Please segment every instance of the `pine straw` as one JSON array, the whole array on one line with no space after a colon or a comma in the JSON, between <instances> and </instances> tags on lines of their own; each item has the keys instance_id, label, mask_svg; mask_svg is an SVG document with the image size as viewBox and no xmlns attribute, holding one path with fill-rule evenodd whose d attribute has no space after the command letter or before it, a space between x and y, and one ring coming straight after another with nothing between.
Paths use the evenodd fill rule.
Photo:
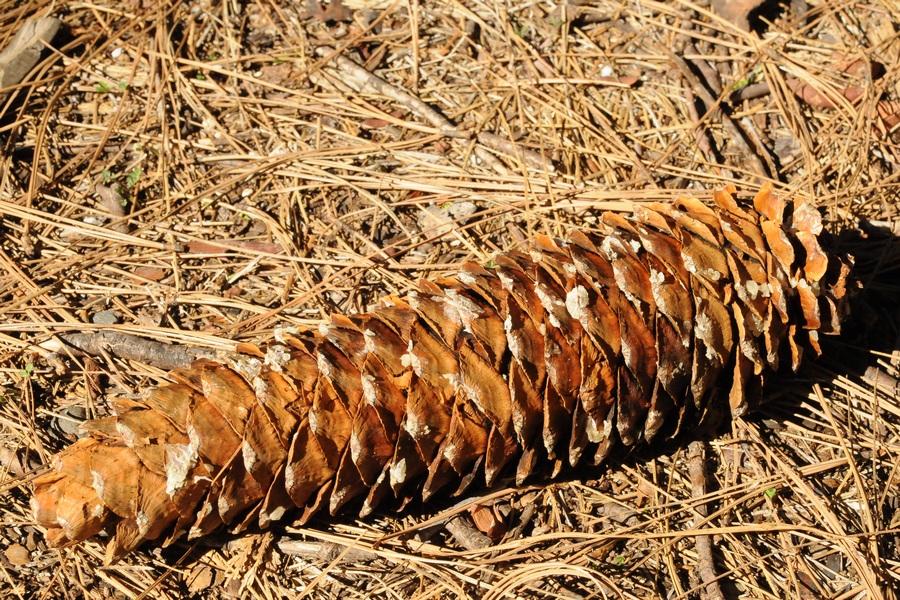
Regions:
<instances>
[{"instance_id":1,"label":"pine straw","mask_svg":"<svg viewBox=\"0 0 900 600\"><path fill-rule=\"evenodd\" d=\"M0 531L0 593L5 597L176 598L188 596L398 598L709 597L698 575L697 535L712 535L715 574L726 597L793 598L895 598L900 574L897 507L900 500L900 394L889 378L897 375L896 248L883 232L896 226L896 139L877 112L876 101L897 99L898 12L881 3L811 3L807 22L783 14L760 38L689 2L593 2L590 8L538 3L348 1L353 21L324 22L307 14L303 3L53 2L31 0L0 13L0 40L8 40L26 18L57 10L70 34L1 108L0 215L0 362L4 524ZM311 326L329 313L361 311L379 295L404 293L416 278L451 271L465 260L483 261L538 232L561 236L572 226L591 228L601 210L629 211L635 202L665 200L732 182L747 196L770 179L782 193L812 199L825 211L830 227L852 241L868 293L848 336L827 345L827 359L780 383L764 413L735 421L708 445L707 495L692 497L685 437L598 470L570 473L563 482L477 492L459 506L415 506L361 523L346 516L163 550L147 547L110 567L101 567L103 548L96 540L59 551L48 550L27 509L29 472L73 439L73 421L107 414L108 397L135 394L166 379L157 367L106 355L86 359L59 345L64 332L117 331L214 350L268 338L277 326ZM465 550L445 522L454 515L465 526L473 504L496 507L511 530L489 548ZM789 78L807 83L836 100L834 109L806 105L787 88ZM888 65L881 79L838 66L854 59ZM770 94L732 103L732 88L767 83ZM365 66L386 83L358 80L340 56ZM863 85L866 94L852 103L840 96L846 85ZM879 379L862 379L865 368L880 365Z\"/></svg>"}]
</instances>

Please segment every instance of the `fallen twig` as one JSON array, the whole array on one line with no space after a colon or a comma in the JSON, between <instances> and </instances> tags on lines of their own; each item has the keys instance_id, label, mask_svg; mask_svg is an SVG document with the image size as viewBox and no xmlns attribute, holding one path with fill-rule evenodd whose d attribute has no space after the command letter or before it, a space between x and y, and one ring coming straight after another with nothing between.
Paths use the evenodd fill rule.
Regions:
<instances>
[{"instance_id":1,"label":"fallen twig","mask_svg":"<svg viewBox=\"0 0 900 600\"><path fill-rule=\"evenodd\" d=\"M521 158L527 167L533 169L540 169L547 168L551 173L554 169L550 161L538 153L521 147L511 140L489 132L481 132L477 134L477 140L484 145L492 149L517 158Z\"/></svg>"},{"instance_id":2,"label":"fallen twig","mask_svg":"<svg viewBox=\"0 0 900 600\"><path fill-rule=\"evenodd\" d=\"M697 573L704 586L706 600L724 600L724 596L719 585L712 553L712 537L708 535L696 535L695 545L698 556L698 562ZM706 495L706 462L705 441L694 441L689 444L688 463L692 498L698 498ZM693 509L700 521L708 515L707 507L704 503L700 503Z\"/></svg>"},{"instance_id":3,"label":"fallen twig","mask_svg":"<svg viewBox=\"0 0 900 600\"><path fill-rule=\"evenodd\" d=\"M340 54L335 55L336 50L329 47L319 47L316 52L321 56L325 57L334 55L333 59L338 68L353 78L362 91L367 90L382 94L401 104L436 128L445 136L458 139L471 139L472 133L463 129L416 96L390 83L368 71L354 61ZM519 146L494 134L483 132L476 135L480 143L495 150L514 157L520 157L527 167L535 169L546 169L552 172L554 168L546 158L534 151ZM475 154L497 171L506 172L505 168L500 161L484 148L475 146Z\"/></svg>"},{"instance_id":4,"label":"fallen twig","mask_svg":"<svg viewBox=\"0 0 900 600\"><path fill-rule=\"evenodd\" d=\"M467 550L481 550L490 547L492 543L489 537L476 528L467 514L460 514L448 520L444 525L446 530L451 533L460 545Z\"/></svg>"},{"instance_id":5,"label":"fallen twig","mask_svg":"<svg viewBox=\"0 0 900 600\"><path fill-rule=\"evenodd\" d=\"M688 113L694 124L694 130L697 144L699 149L707 158L712 163L713 151L711 143L703 125L700 121L700 116L696 110L695 99L692 89L690 85L685 85L683 88L685 96Z\"/></svg>"},{"instance_id":6,"label":"fallen twig","mask_svg":"<svg viewBox=\"0 0 900 600\"><path fill-rule=\"evenodd\" d=\"M691 86L700 97L707 109L707 115L715 111L720 112L722 125L728 134L730 139L739 147L743 157L749 162L750 171L762 178L767 177L767 170L762 160L752 149L744 138L744 134L729 116L720 108L719 103L707 89L689 67L687 62L681 57L671 53L670 58L680 70Z\"/></svg>"},{"instance_id":7,"label":"fallen twig","mask_svg":"<svg viewBox=\"0 0 900 600\"><path fill-rule=\"evenodd\" d=\"M770 94L771 90L769 84L766 82L758 82L760 83L749 84L738 89L731 93L730 98L731 102L738 102L762 97Z\"/></svg>"},{"instance_id":8,"label":"fallen twig","mask_svg":"<svg viewBox=\"0 0 900 600\"><path fill-rule=\"evenodd\" d=\"M706 60L701 57L702 55L693 43L688 43L684 50L685 58L691 62L698 70L702 75L705 81L709 87L717 96L721 96L723 89L721 84L719 72ZM696 58L688 58L688 55L696 55Z\"/></svg>"},{"instance_id":9,"label":"fallen twig","mask_svg":"<svg viewBox=\"0 0 900 600\"><path fill-rule=\"evenodd\" d=\"M308 560L316 560L329 563L337 561L337 564L352 564L356 565L374 562L379 557L376 553L363 548L348 546L329 541L304 541L287 538L283 538L276 543L280 552L289 555L298 556Z\"/></svg>"},{"instance_id":10,"label":"fallen twig","mask_svg":"<svg viewBox=\"0 0 900 600\"><path fill-rule=\"evenodd\" d=\"M116 331L100 331L89 333L65 333L58 336L64 342L80 352L91 355L101 355L104 351L115 357L142 362L164 370L189 367L192 361L199 358L215 358L216 353L206 349L170 344Z\"/></svg>"}]
</instances>

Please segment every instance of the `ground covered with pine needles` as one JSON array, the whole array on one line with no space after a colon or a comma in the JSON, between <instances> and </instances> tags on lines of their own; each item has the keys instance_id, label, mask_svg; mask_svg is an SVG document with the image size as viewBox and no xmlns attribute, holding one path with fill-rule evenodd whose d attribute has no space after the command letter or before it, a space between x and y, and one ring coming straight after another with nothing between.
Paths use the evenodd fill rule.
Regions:
<instances>
[{"instance_id":1,"label":"ground covered with pine needles","mask_svg":"<svg viewBox=\"0 0 900 600\"><path fill-rule=\"evenodd\" d=\"M900 90L900 9L892 2L717 3L604 1L590 3L370 0L323 3L213 0L101 2L6 1L0 14L0 41L5 46L29 18L56 15L65 25L27 80L0 94L0 304L0 596L12 598L445 598L896 598L900 579L900 343L898 223ZM665 201L687 193L708 201L712 189L732 182L748 198L766 181L784 196L809 199L821 209L836 249L854 254L863 288L842 336L823 342L824 357L777 381L763 411L721 425L716 436L684 436L621 458L607 468L570 472L560 481L517 488L510 483L395 513L384 507L370 520L321 517L302 527L287 522L267 531L141 550L110 566L102 566L103 540L49 550L28 509L29 482L53 453L75 440L78 421L108 414L108 398L135 395L166 380L165 363L124 335L214 351L266 340L278 326L313 326L329 313L358 313L384 294L404 294L417 278L450 273L466 259L489 263L492 254L540 233L563 237L573 226L591 230L603 210L629 212L636 202ZM109 335L88 354L73 350L71 334Z\"/></svg>"}]
</instances>

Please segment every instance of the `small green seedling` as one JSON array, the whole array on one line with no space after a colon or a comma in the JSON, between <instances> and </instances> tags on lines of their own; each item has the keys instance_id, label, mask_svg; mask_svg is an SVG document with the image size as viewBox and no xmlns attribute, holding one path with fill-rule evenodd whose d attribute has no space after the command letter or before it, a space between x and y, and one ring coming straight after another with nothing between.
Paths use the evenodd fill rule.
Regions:
<instances>
[{"instance_id":1,"label":"small green seedling","mask_svg":"<svg viewBox=\"0 0 900 600\"><path fill-rule=\"evenodd\" d=\"M777 492L776 488L772 487L765 490L764 493L767 498L771 500L775 496Z\"/></svg>"},{"instance_id":2,"label":"small green seedling","mask_svg":"<svg viewBox=\"0 0 900 600\"><path fill-rule=\"evenodd\" d=\"M749 85L757 82L761 77L763 73L762 67L756 67L745 77L733 84L732 83L731 90L739 90Z\"/></svg>"},{"instance_id":3,"label":"small green seedling","mask_svg":"<svg viewBox=\"0 0 900 600\"><path fill-rule=\"evenodd\" d=\"M19 369L19 373L22 378L26 379L30 379L33 373L34 367L33 363L27 363L24 368Z\"/></svg>"},{"instance_id":4,"label":"small green seedling","mask_svg":"<svg viewBox=\"0 0 900 600\"><path fill-rule=\"evenodd\" d=\"M130 188L134 187L142 175L142 169L139 167L135 167L128 175L126 179L126 187L130 189Z\"/></svg>"}]
</instances>

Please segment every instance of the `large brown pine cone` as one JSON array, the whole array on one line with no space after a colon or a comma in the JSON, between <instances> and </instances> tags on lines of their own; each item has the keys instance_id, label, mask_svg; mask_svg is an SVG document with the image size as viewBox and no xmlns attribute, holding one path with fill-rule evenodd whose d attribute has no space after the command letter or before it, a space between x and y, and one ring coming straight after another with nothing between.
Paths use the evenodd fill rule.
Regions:
<instances>
[{"instance_id":1,"label":"large brown pine cone","mask_svg":"<svg viewBox=\"0 0 900 600\"><path fill-rule=\"evenodd\" d=\"M351 317L335 316L317 330L283 334L264 346L219 362L204 360L170 374L177 383L152 390L144 401L117 400L114 417L86 423L89 435L54 457L51 470L34 481L33 511L54 546L85 539L107 528L116 529L106 556L111 561L150 539L168 544L184 533L194 539L225 525L237 530L266 524L298 506L304 520L323 507L333 514L351 499L364 494L363 515L388 496L404 502L419 490L426 499L442 488L459 493L481 475L488 486L509 466L520 483L538 467L555 473L563 464L601 463L618 444L632 446L698 421L709 410L728 409L737 416L760 400L764 374L785 359L796 369L805 345L818 352L818 333L837 333L846 298L849 261L825 253L816 239L822 228L819 212L809 204L797 203L789 220L783 220L785 204L764 188L751 207L737 205L731 188L714 193L715 209L689 197L670 205L641 205L631 218L606 213L603 236L573 232L568 243L538 236L528 248L499 255L487 267L466 263L456 278L423 281L405 300L389 296L368 313Z\"/></svg>"}]
</instances>

